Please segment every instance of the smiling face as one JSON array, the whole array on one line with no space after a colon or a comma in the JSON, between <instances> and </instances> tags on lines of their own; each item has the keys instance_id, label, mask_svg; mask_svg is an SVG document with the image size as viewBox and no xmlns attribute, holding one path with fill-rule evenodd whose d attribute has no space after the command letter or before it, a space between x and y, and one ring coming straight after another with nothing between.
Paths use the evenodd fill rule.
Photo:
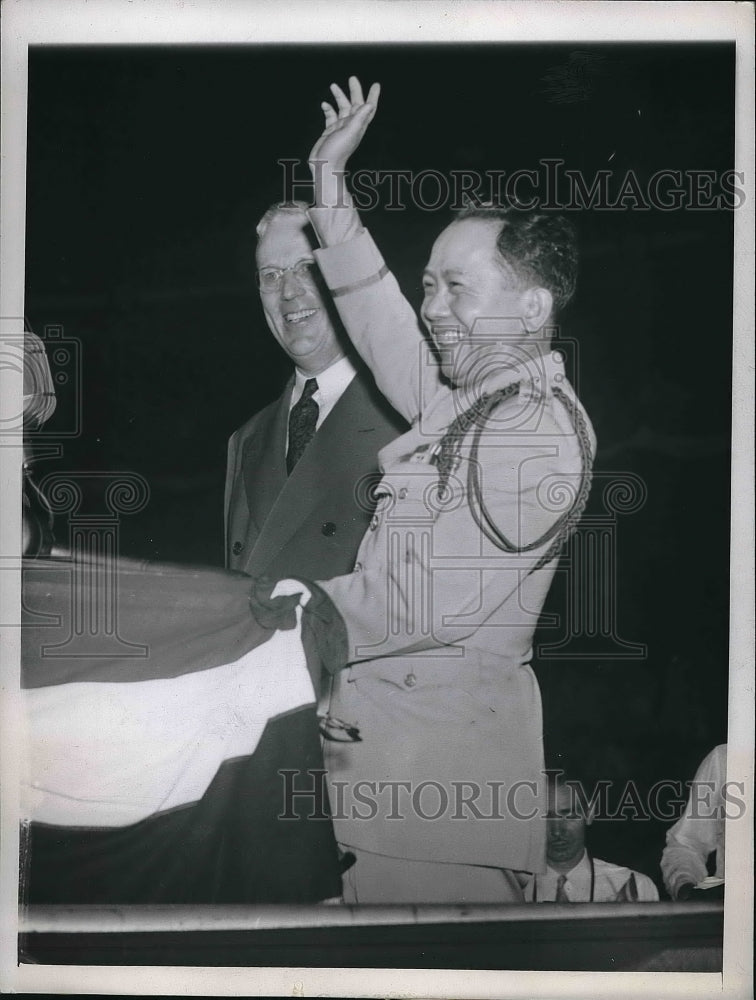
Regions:
<instances>
[{"instance_id":1,"label":"smiling face","mask_svg":"<svg viewBox=\"0 0 756 1000\"><path fill-rule=\"evenodd\" d=\"M424 296L421 315L439 352L442 372L456 383L471 353L486 345L481 340L499 337L520 344L528 335L525 321L529 291L503 261L496 247L496 240L502 224L498 221L470 218L454 222L443 231L434 244L423 278ZM474 340L469 340L477 323Z\"/></svg>"},{"instance_id":2,"label":"smiling face","mask_svg":"<svg viewBox=\"0 0 756 1000\"><path fill-rule=\"evenodd\" d=\"M286 269L307 261L312 262L311 274L290 270L285 270L277 289L260 291L262 305L269 326L276 340L295 365L307 375L314 376L323 371L344 354L327 307L315 277L317 270L307 232L308 222L303 213L278 213L269 222L257 246L256 257L258 271L267 268Z\"/></svg>"}]
</instances>

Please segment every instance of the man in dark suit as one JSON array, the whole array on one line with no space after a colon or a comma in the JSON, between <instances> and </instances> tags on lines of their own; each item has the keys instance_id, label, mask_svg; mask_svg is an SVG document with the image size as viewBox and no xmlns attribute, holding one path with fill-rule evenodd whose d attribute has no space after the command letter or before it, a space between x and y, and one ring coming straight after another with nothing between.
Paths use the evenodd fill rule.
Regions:
<instances>
[{"instance_id":1,"label":"man in dark suit","mask_svg":"<svg viewBox=\"0 0 756 1000\"><path fill-rule=\"evenodd\" d=\"M352 356L315 263L305 203L287 203L269 208L257 227L257 275L263 309L272 334L296 367L280 398L256 414L232 435L229 444L225 499L227 566L255 576L325 578L353 571L357 550L373 514L369 486L377 471L377 451L407 429L405 423L379 393L368 370Z\"/></svg>"},{"instance_id":2,"label":"man in dark suit","mask_svg":"<svg viewBox=\"0 0 756 1000\"><path fill-rule=\"evenodd\" d=\"M226 566L273 580L294 576L312 579L353 572L358 548L373 515L372 485L378 477L377 451L406 430L406 425L378 391L369 370L353 356L316 265L306 203L290 203L270 207L257 226L257 277L264 313L273 336L294 364L294 372L279 398L252 417L230 437L225 494ZM269 721L258 752L263 760L274 759L278 769L319 770L323 764L314 717L311 731L302 731L298 746L292 746L285 719ZM248 795L238 808L253 815L262 840L294 835L272 815L261 825L257 798ZM301 814L306 816L311 806L307 798ZM321 692L327 707L328 687ZM307 863L322 869L319 859ZM298 814L301 801L291 804Z\"/></svg>"}]
</instances>

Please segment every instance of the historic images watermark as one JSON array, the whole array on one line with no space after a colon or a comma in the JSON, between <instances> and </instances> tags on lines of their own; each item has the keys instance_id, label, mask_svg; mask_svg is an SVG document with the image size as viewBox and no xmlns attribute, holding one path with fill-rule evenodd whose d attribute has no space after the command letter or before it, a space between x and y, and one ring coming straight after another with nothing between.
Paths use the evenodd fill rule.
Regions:
<instances>
[{"instance_id":1,"label":"historic images watermark","mask_svg":"<svg viewBox=\"0 0 756 1000\"><path fill-rule=\"evenodd\" d=\"M646 175L631 169L624 171L603 169L590 173L570 168L562 158L542 158L536 167L507 171L500 169L452 169L446 172L431 168L417 170L401 169L344 171L343 180L349 184L355 208L366 213L375 210L398 211L415 208L428 212L442 210L459 211L471 204L508 204L515 208L572 211L591 209L605 211L721 211L741 208L746 202L745 173L734 169L660 169ZM309 168L298 158L284 158L277 161L282 170L282 202L312 197L312 177ZM314 160L313 167L316 171L323 165Z\"/></svg>"},{"instance_id":2,"label":"historic images watermark","mask_svg":"<svg viewBox=\"0 0 756 1000\"><path fill-rule=\"evenodd\" d=\"M150 500L150 485L136 472L71 470L36 476L51 514L58 519L58 542L69 555L61 564L70 574L69 635L56 634L43 651L44 656L147 656L148 649L119 632L119 537L121 517L140 512ZM450 573L475 572L482 596L485 574L515 572L501 556L466 556L464 567L444 554L435 543L434 526L437 516L462 500L468 486L466 468L454 468L442 493L435 464L409 463L401 485L371 476L355 485L356 504L370 512L373 526L385 522L386 555L385 632L370 651L377 656L396 631L395 612L402 600L414 604L407 622L419 640L432 640L426 657L454 659L460 652L448 639L447 631L470 623L436 613L438 591L447 585ZM594 493L604 509L594 502L566 543L557 569L570 577L565 611L542 619L539 655L559 659L644 659L647 646L623 636L619 620L617 538L623 518L642 509L648 492L639 476L620 470L593 472ZM522 476L526 458L517 459L519 438L526 434L529 454L534 444L558 450L562 443L540 428L538 396L528 395L490 413L479 463L485 476L486 448L507 448L513 453L513 475ZM502 337L497 316L479 320L468 338L472 366L483 380L492 366L523 368L529 382L536 386L546 381L545 358L525 356L516 342ZM80 434L82 418L81 343L65 334L61 325L45 328L44 337L54 382L75 398L72 421L63 428L62 437ZM545 476L533 497L552 517L560 517L574 504L580 476ZM552 353L577 389L580 371L579 344L554 326L547 331ZM425 553L416 588L403 596L394 589L410 550ZM50 439L54 433L43 427L26 435L36 460L62 453L62 443ZM431 346L424 342L418 372L435 365ZM13 363L23 365L23 337L19 336ZM476 393L460 393L457 408L465 408ZM23 417L18 413L11 430L20 435ZM36 621L35 608L26 608L28 623ZM62 522L67 523L68 539L59 537ZM427 440L436 440L430 427ZM474 349L480 348L480 365ZM491 628L507 624L499 620Z\"/></svg>"},{"instance_id":3,"label":"historic images watermark","mask_svg":"<svg viewBox=\"0 0 756 1000\"><path fill-rule=\"evenodd\" d=\"M283 769L278 772L281 778L282 809L278 816L280 820L321 819L399 822L409 820L493 821L514 819L525 822L547 817L546 781L523 780L509 783L493 780L482 782L461 779L444 782L412 778L388 780L327 781L325 769ZM571 815L605 821L646 821L675 822L688 802L688 817L694 820L710 821L739 820L746 814L744 782L730 781L718 788L714 782L661 779L647 789L630 780L620 786L608 780L597 781L589 790L579 782L568 781ZM545 771L544 776L557 773Z\"/></svg>"},{"instance_id":4,"label":"historic images watermark","mask_svg":"<svg viewBox=\"0 0 756 1000\"><path fill-rule=\"evenodd\" d=\"M61 440L78 438L82 432L83 406L83 347L80 339L69 335L61 324L47 324L40 338L44 346L45 368L25 352L24 317L0 317L2 336L0 343L0 367L22 375L23 395L28 397L47 392L50 381L55 391L65 391L69 406L59 408L54 429L50 430L43 425L30 430L24 426L24 400L16 411L5 410L0 418L0 446L13 443L26 437L32 446L35 458L61 457L62 448Z\"/></svg>"},{"instance_id":5,"label":"historic images watermark","mask_svg":"<svg viewBox=\"0 0 756 1000\"><path fill-rule=\"evenodd\" d=\"M40 352L28 351L25 338L35 335L23 332L23 317L3 319L13 332L3 335L0 364L23 375L23 397L16 412L4 414L0 427L1 444L22 440L25 475L23 519L31 516L28 492L33 490L42 514L55 524L56 571L68 577L68 606L59 621L24 603L22 617L24 626L45 626L50 639L40 650L43 657L148 657L148 647L119 634L119 595L120 529L122 517L139 513L150 501L150 485L137 471L101 471L78 469L41 473L45 460L63 457L64 441L81 435L83 422L83 346L79 338L68 335L61 324L48 324L39 338ZM25 417L27 406L34 410L35 397L42 397L63 390L66 404L57 408L54 426L27 424ZM17 554L3 553L3 568L17 573L21 565ZM67 539L61 538L61 524L67 526Z\"/></svg>"},{"instance_id":6,"label":"historic images watermark","mask_svg":"<svg viewBox=\"0 0 756 1000\"><path fill-rule=\"evenodd\" d=\"M39 488L46 498L53 515L66 515L68 519L68 543L65 549L67 558L63 562L69 578L69 611L64 617L67 634L64 639L42 646L42 655L48 657L149 657L149 647L122 635L119 626L119 601L120 523L123 516L136 514L147 506L150 496L149 482L140 474L130 471L99 472L74 470L69 472L51 472L40 480ZM102 507L93 511L85 510L84 497L87 486L96 488L102 495Z\"/></svg>"},{"instance_id":7,"label":"historic images watermark","mask_svg":"<svg viewBox=\"0 0 756 1000\"><path fill-rule=\"evenodd\" d=\"M548 472L534 481L532 456L550 455L556 467L561 450L574 448L567 425L560 429L544 418L544 391L555 368L554 385L565 387L567 381L580 394L580 344L554 324L542 333L543 351L528 353L517 336L501 334L510 317L479 317L465 340L465 377L453 400L457 416L483 395L488 377L502 371L517 372L519 389L502 405L492 408L470 433L486 428L475 451L456 452L443 485L440 479L438 431L421 416L416 428L424 440L404 461L401 474L361 480L355 487L355 502L370 518L371 531L382 526L380 559L388 569L380 599L385 604L384 629L363 652L377 657L392 649L392 641L400 628L421 645L414 655L421 659L454 659L462 654L451 638L456 629L520 627L522 616L531 614L516 584L523 566L504 551L481 548L461 559L438 541L437 518L464 503L479 504L475 485L490 482L490 459L505 454L510 467L509 477L515 491L529 500L516 506L507 528L516 543L527 537L533 504L538 506L548 521L571 517L572 528L560 550L557 571L567 577L565 609L539 616L540 641L537 655L555 659L643 660L648 646L622 633L619 588L619 543L623 522L643 508L649 495L645 481L635 473L623 469L592 471L574 464L572 472ZM500 581L510 579L516 603L510 617L486 618L486 589L494 573ZM441 597L455 587L455 579L478 590L470 604L476 611L454 613ZM427 340L419 344L417 398L424 398L426 371L436 372L433 346ZM587 509L579 502L589 474L593 497ZM417 567L408 586L405 566L411 562Z\"/></svg>"}]
</instances>

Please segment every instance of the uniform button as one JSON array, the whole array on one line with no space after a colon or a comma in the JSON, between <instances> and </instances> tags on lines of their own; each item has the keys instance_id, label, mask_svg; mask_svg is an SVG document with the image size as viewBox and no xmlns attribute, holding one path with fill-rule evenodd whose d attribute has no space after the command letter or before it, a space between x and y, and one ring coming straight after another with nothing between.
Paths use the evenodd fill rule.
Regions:
<instances>
[{"instance_id":1,"label":"uniform button","mask_svg":"<svg viewBox=\"0 0 756 1000\"><path fill-rule=\"evenodd\" d=\"M234 555L239 555L243 549L243 545L240 541L236 541L233 545L232 551Z\"/></svg>"},{"instance_id":2,"label":"uniform button","mask_svg":"<svg viewBox=\"0 0 756 1000\"><path fill-rule=\"evenodd\" d=\"M404 682L405 686L410 687L410 688L415 686L417 682L417 677L412 673L410 673L405 677Z\"/></svg>"},{"instance_id":3,"label":"uniform button","mask_svg":"<svg viewBox=\"0 0 756 1000\"><path fill-rule=\"evenodd\" d=\"M356 562L354 569L355 572L361 572L363 568L361 562Z\"/></svg>"},{"instance_id":4,"label":"uniform button","mask_svg":"<svg viewBox=\"0 0 756 1000\"><path fill-rule=\"evenodd\" d=\"M370 530L373 531L378 527L379 522L379 518L377 514L374 514L371 520L369 527Z\"/></svg>"},{"instance_id":5,"label":"uniform button","mask_svg":"<svg viewBox=\"0 0 756 1000\"><path fill-rule=\"evenodd\" d=\"M336 532L337 528L335 523L329 521L323 524L321 530L322 534L327 537L332 537Z\"/></svg>"},{"instance_id":6,"label":"uniform button","mask_svg":"<svg viewBox=\"0 0 756 1000\"><path fill-rule=\"evenodd\" d=\"M408 490L406 487L403 487L399 490L398 495L399 499L404 499L406 498L408 494Z\"/></svg>"}]
</instances>

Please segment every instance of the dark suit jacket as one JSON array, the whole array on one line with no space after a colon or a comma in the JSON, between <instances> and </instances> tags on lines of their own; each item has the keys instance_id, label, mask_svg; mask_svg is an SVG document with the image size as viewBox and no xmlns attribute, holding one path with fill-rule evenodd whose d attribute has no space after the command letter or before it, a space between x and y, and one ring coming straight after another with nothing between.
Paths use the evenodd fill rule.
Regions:
<instances>
[{"instance_id":1,"label":"dark suit jacket","mask_svg":"<svg viewBox=\"0 0 756 1000\"><path fill-rule=\"evenodd\" d=\"M406 430L406 423L381 396L368 372L359 370L313 438L291 475L287 477L285 457L288 427L288 406L292 384L291 380L280 398L251 418L230 437L225 494L226 530L226 563L229 568L275 579L291 576L320 579L352 572L359 545L373 513L365 487L366 478L377 474L377 451Z\"/></svg>"}]
</instances>

